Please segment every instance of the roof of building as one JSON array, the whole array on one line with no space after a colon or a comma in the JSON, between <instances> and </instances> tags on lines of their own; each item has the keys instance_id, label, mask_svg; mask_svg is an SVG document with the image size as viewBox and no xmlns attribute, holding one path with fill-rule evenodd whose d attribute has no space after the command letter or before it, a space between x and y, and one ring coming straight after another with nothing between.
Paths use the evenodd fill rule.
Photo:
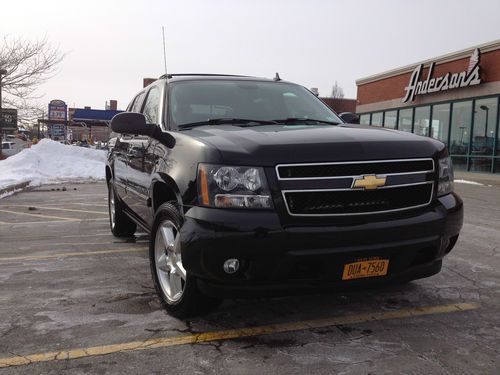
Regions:
<instances>
[{"instance_id":1,"label":"roof of building","mask_svg":"<svg viewBox=\"0 0 500 375\"><path fill-rule=\"evenodd\" d=\"M73 117L73 121L110 121L113 116L123 111L118 110L104 110L90 109L86 109L76 108Z\"/></svg>"},{"instance_id":2,"label":"roof of building","mask_svg":"<svg viewBox=\"0 0 500 375\"><path fill-rule=\"evenodd\" d=\"M399 75L402 74L413 71L416 66L423 64L424 66L434 62L440 64L456 60L470 56L475 49L479 48L481 53L484 53L500 49L500 39L485 43L454 52L443 55L404 66L366 77L356 80L356 85L360 85Z\"/></svg>"}]
</instances>

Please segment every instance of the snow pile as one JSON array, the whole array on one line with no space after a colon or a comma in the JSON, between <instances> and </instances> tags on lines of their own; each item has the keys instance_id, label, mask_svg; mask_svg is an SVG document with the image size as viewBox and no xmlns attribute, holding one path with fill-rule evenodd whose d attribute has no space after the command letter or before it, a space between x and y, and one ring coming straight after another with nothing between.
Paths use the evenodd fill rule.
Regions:
<instances>
[{"instance_id":1,"label":"snow pile","mask_svg":"<svg viewBox=\"0 0 500 375\"><path fill-rule=\"evenodd\" d=\"M12 156L4 160L0 161L0 190L4 189L8 186L25 182L29 182L29 186L39 186L43 184L47 184L67 182L84 182L90 180L97 180L105 178L105 169L106 151L67 145L47 139L42 139L39 143Z\"/></svg>"},{"instance_id":2,"label":"snow pile","mask_svg":"<svg viewBox=\"0 0 500 375\"><path fill-rule=\"evenodd\" d=\"M468 180L460 179L455 179L454 181L455 183L459 183L473 185L484 186L484 184L477 182Z\"/></svg>"}]
</instances>

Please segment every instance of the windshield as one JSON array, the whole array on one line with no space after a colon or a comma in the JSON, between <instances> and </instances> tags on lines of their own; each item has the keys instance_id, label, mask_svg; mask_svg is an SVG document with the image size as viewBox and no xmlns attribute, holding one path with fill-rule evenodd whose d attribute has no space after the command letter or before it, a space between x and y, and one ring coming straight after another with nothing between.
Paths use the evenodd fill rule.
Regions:
<instances>
[{"instance_id":1,"label":"windshield","mask_svg":"<svg viewBox=\"0 0 500 375\"><path fill-rule=\"evenodd\" d=\"M266 121L286 119L315 119L320 121L342 123L342 122L331 109L302 86L281 82L229 81L194 81L178 82L172 85L169 97L169 107L173 124L179 126L215 119L248 119Z\"/></svg>"}]
</instances>

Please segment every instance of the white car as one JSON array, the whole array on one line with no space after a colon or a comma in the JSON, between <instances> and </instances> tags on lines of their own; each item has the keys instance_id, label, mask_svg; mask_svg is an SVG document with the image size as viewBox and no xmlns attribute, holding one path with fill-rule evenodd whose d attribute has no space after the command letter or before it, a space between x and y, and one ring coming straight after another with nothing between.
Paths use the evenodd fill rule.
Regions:
<instances>
[{"instance_id":1,"label":"white car","mask_svg":"<svg viewBox=\"0 0 500 375\"><path fill-rule=\"evenodd\" d=\"M19 152L19 149L16 148L16 144L15 142L7 141L3 141L2 144L2 154L6 156L7 157L11 156Z\"/></svg>"}]
</instances>

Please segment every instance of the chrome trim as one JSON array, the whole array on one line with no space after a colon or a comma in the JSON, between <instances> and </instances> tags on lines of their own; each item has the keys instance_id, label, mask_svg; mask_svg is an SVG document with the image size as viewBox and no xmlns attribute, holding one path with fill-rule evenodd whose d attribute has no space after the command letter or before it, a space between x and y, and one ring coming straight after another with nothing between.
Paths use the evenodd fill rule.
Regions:
<instances>
[{"instance_id":1,"label":"chrome trim","mask_svg":"<svg viewBox=\"0 0 500 375\"><path fill-rule=\"evenodd\" d=\"M128 193L129 192L130 192L134 194L139 197L145 201L149 198L147 195L143 194L136 189L128 185L126 188Z\"/></svg>"},{"instance_id":2,"label":"chrome trim","mask_svg":"<svg viewBox=\"0 0 500 375\"><path fill-rule=\"evenodd\" d=\"M118 186L122 188L122 189L126 189L127 187L126 185L117 180L113 180L115 181L113 183Z\"/></svg>"},{"instance_id":3,"label":"chrome trim","mask_svg":"<svg viewBox=\"0 0 500 375\"><path fill-rule=\"evenodd\" d=\"M435 164L434 159L430 158L419 158L415 159L403 159L381 160L362 161L342 162L332 162L310 163L282 164L275 165L275 170L277 177L279 181L304 180L338 179L353 178L353 179L359 177L360 175L329 176L319 177L309 177L287 178L281 178L279 172L278 168L281 167L307 166L330 165L360 164L378 163L397 162L429 161L432 161L433 169L431 170L425 170L413 172L388 173L386 174L375 174L375 175L384 177L400 175L408 175L417 174L430 173L435 171ZM373 175L373 173L368 173L365 175Z\"/></svg>"},{"instance_id":4,"label":"chrome trim","mask_svg":"<svg viewBox=\"0 0 500 375\"><path fill-rule=\"evenodd\" d=\"M287 200L285 196L286 193L301 193L316 192L339 191L360 191L361 189L342 188L338 189L317 189L295 190L282 190L282 195L285 206L287 211L290 216L309 216L313 217L332 216L346 216L367 215L384 213L402 211L413 209L426 206L430 204L434 197L434 181L424 181L426 182L413 183L409 184L393 185L381 187L373 190L389 189L390 188L430 184L432 185L430 197L428 202L420 205L412 206L396 209L378 211L366 212L349 213L327 214L295 214L290 211Z\"/></svg>"}]
</instances>

